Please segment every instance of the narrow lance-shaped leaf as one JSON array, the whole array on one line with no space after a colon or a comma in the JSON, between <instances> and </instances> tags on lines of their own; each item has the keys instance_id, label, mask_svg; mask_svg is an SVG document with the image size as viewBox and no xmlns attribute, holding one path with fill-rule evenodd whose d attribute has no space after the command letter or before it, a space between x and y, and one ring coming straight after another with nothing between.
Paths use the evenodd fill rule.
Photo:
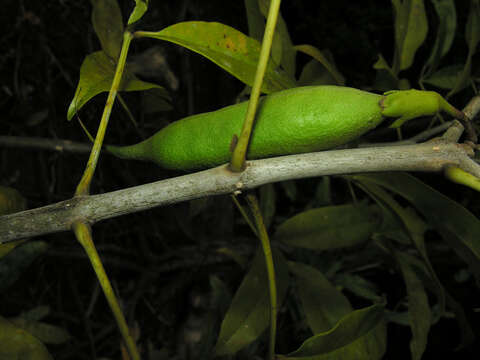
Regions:
<instances>
[{"instance_id":1,"label":"narrow lance-shaped leaf","mask_svg":"<svg viewBox=\"0 0 480 360\"><path fill-rule=\"evenodd\" d=\"M123 38L123 26L122 15L117 0L91 0L93 6L92 15L92 23L96 34L99 39L102 49L112 60L117 60L119 54L121 49Z\"/></svg>"},{"instance_id":2,"label":"narrow lance-shaped leaf","mask_svg":"<svg viewBox=\"0 0 480 360\"><path fill-rule=\"evenodd\" d=\"M472 65L472 58L476 51L478 44L480 40L480 5L479 0L471 0L470 5L470 9L468 16L466 27L465 34L466 39L469 50L467 57L467 59L462 72L459 75L456 81L455 85L447 95L447 98L451 96L462 89L467 86L470 80L471 69Z\"/></svg>"},{"instance_id":3,"label":"narrow lance-shaped leaf","mask_svg":"<svg viewBox=\"0 0 480 360\"><path fill-rule=\"evenodd\" d=\"M380 329L378 333L373 335L368 346L368 360L377 360L381 358L385 351L385 347L386 333L384 325L384 306L380 304L376 304L369 307L351 312L340 320L335 327L328 331L314 336L308 339L295 351L285 356L279 356L280 359L284 358L300 360L312 359L319 360L330 360L339 359L352 360L359 359L357 351L359 347L353 346L344 353L340 351L352 345L359 339Z\"/></svg>"},{"instance_id":4,"label":"narrow lance-shaped leaf","mask_svg":"<svg viewBox=\"0 0 480 360\"><path fill-rule=\"evenodd\" d=\"M412 360L420 360L427 346L428 335L431 325L432 317L427 295L423 284L407 261L402 253L396 252L395 257L400 266L401 271L406 285L408 298L408 312L410 325L412 332L412 339L410 343L410 348L412 356Z\"/></svg>"},{"instance_id":5,"label":"narrow lance-shaped leaf","mask_svg":"<svg viewBox=\"0 0 480 360\"><path fill-rule=\"evenodd\" d=\"M256 40L231 27L220 23L212 22L190 21L175 24L158 32L135 32L136 36L143 37L149 37L167 41L180 45L200 54L207 58L246 84L252 86L260 52L260 43ZM265 75L262 90L265 94L293 87L297 84L295 80L270 60Z\"/></svg>"},{"instance_id":6,"label":"narrow lance-shaped leaf","mask_svg":"<svg viewBox=\"0 0 480 360\"><path fill-rule=\"evenodd\" d=\"M130 16L128 21L128 25L134 24L136 22L141 19L146 11L147 11L148 7L149 0L135 0L136 5L135 6Z\"/></svg>"},{"instance_id":7,"label":"narrow lance-shaped leaf","mask_svg":"<svg viewBox=\"0 0 480 360\"><path fill-rule=\"evenodd\" d=\"M287 220L279 226L275 235L275 239L283 242L289 245L299 247L317 250L322 250L337 249L356 245L369 239L379 222L375 208L360 204L347 204L349 205L331 206L308 210L297 215Z\"/></svg>"},{"instance_id":8,"label":"narrow lance-shaped leaf","mask_svg":"<svg viewBox=\"0 0 480 360\"><path fill-rule=\"evenodd\" d=\"M462 206L410 175L405 173L383 173L381 174L357 175L353 176L354 179L364 181L371 181L400 195L409 201L416 207L432 226L436 228L441 236L450 241L452 245L457 244L461 246L453 249L471 266L471 270L475 272L476 276L480 278L480 269L478 260L480 259L480 220Z\"/></svg>"},{"instance_id":9,"label":"narrow lance-shaped leaf","mask_svg":"<svg viewBox=\"0 0 480 360\"><path fill-rule=\"evenodd\" d=\"M423 83L429 84L439 88L449 90L454 88L457 84L457 80L462 74L465 65L459 64L455 64L448 66L444 67L432 74L427 78L422 80Z\"/></svg>"},{"instance_id":10,"label":"narrow lance-shaped leaf","mask_svg":"<svg viewBox=\"0 0 480 360\"><path fill-rule=\"evenodd\" d=\"M335 80L338 85L344 85L345 81L344 77L328 59L320 50L315 47L311 45L299 45L294 47L296 50L304 53L310 56L324 66L326 70L330 73Z\"/></svg>"},{"instance_id":11,"label":"narrow lance-shaped leaf","mask_svg":"<svg viewBox=\"0 0 480 360\"><path fill-rule=\"evenodd\" d=\"M320 271L308 265L297 262L288 262L289 269L295 276L297 286L296 290L301 300L307 321L313 333L316 334L331 330L340 319L348 314L353 310L347 298L334 286L329 281Z\"/></svg>"},{"instance_id":12,"label":"narrow lance-shaped leaf","mask_svg":"<svg viewBox=\"0 0 480 360\"><path fill-rule=\"evenodd\" d=\"M428 69L428 73L433 72L437 67L441 59L450 49L455 35L456 27L456 8L453 0L431 0L437 13L438 21L437 34L434 45L431 51L431 54L425 65Z\"/></svg>"},{"instance_id":13,"label":"narrow lance-shaped leaf","mask_svg":"<svg viewBox=\"0 0 480 360\"><path fill-rule=\"evenodd\" d=\"M360 185L366 192L379 199L391 208L390 209L400 218L403 225L417 249L430 273L431 278L434 280L435 290L439 299L440 311L442 314L445 310L445 294L444 289L429 259L426 248L424 235L428 228L427 224L417 215L413 209L409 208L404 208L388 193L380 187L370 182L364 182Z\"/></svg>"},{"instance_id":14,"label":"narrow lance-shaped leaf","mask_svg":"<svg viewBox=\"0 0 480 360\"><path fill-rule=\"evenodd\" d=\"M396 54L394 64L395 73L408 68L412 65L416 51L423 43L426 37L428 29L428 24L423 0L392 0L395 12L395 30Z\"/></svg>"},{"instance_id":15,"label":"narrow lance-shaped leaf","mask_svg":"<svg viewBox=\"0 0 480 360\"><path fill-rule=\"evenodd\" d=\"M259 249L254 259L250 270L245 277L236 293L228 311L222 323L215 350L217 356L232 354L256 340L269 326L269 309L270 305L268 279L263 252ZM288 285L288 268L285 260L280 252L273 248L272 250L274 261L277 285L277 294L278 304L281 304L285 296Z\"/></svg>"},{"instance_id":16,"label":"narrow lance-shaped leaf","mask_svg":"<svg viewBox=\"0 0 480 360\"><path fill-rule=\"evenodd\" d=\"M45 347L42 343L29 333L15 326L5 319L0 316L0 359L11 359L26 360L30 359L41 360L53 360Z\"/></svg>"},{"instance_id":17,"label":"narrow lance-shaped leaf","mask_svg":"<svg viewBox=\"0 0 480 360\"><path fill-rule=\"evenodd\" d=\"M73 99L69 107L67 115L68 120L71 120L75 113L85 105L90 99L99 94L110 90L115 71L115 63L102 51L98 51L87 56L81 66L79 82ZM125 91L139 91L154 88L162 88L158 85L142 81L135 77L127 68L123 75L122 82L120 86L120 90Z\"/></svg>"}]
</instances>

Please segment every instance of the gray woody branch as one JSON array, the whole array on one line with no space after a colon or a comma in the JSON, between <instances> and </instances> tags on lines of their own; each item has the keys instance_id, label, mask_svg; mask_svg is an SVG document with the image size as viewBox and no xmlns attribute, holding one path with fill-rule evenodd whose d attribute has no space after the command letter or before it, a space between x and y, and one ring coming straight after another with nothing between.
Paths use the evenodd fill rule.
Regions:
<instances>
[{"instance_id":1,"label":"gray woody branch","mask_svg":"<svg viewBox=\"0 0 480 360\"><path fill-rule=\"evenodd\" d=\"M131 213L208 196L242 192L269 183L317 176L392 171L442 171L445 165L456 165L480 178L480 166L471 159L473 151L470 146L456 143L463 130L462 125L456 121L443 138L421 144L389 147L336 150L249 161L247 169L241 173L233 173L227 170L226 165L187 175L107 193L71 199L47 206L0 217L0 243L5 243L13 240L70 230L71 224L77 220L83 220L93 224L99 221Z\"/></svg>"}]
</instances>

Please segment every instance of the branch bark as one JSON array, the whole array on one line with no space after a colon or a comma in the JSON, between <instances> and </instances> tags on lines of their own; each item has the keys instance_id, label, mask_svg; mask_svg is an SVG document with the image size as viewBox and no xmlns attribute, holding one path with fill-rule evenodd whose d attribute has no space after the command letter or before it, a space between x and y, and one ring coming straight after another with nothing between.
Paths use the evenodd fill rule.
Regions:
<instances>
[{"instance_id":1,"label":"branch bark","mask_svg":"<svg viewBox=\"0 0 480 360\"><path fill-rule=\"evenodd\" d=\"M480 178L480 166L471 159L473 151L470 146L456 143L445 139L438 139L426 143L413 145L336 150L264 159L247 162L247 169L241 173L233 173L228 170L226 165L187 175L103 194L78 197L47 206L0 217L0 244L19 239L70 230L73 223L80 220L93 224L99 221L131 213L208 196L242 192L269 183L311 177L371 172L400 171L426 171L431 172L442 171L445 165L455 165ZM457 121L451 130L461 132L462 127Z\"/></svg>"}]
</instances>

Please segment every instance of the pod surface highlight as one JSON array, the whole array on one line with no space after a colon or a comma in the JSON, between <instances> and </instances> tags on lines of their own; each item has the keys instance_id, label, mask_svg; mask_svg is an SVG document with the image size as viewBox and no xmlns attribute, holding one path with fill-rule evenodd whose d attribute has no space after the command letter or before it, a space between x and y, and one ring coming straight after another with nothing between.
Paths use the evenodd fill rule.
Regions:
<instances>
[{"instance_id":1,"label":"pod surface highlight","mask_svg":"<svg viewBox=\"0 0 480 360\"><path fill-rule=\"evenodd\" d=\"M254 159L291 154L311 152L328 149L347 143L374 128L384 120L379 102L383 96L352 88L336 86L309 86L284 90L261 98L258 108L254 127L247 154L247 159ZM162 129L145 141L131 146L107 146L107 149L115 155L122 158L152 161L167 169L188 170L212 167L228 162L231 156L231 143L234 135L239 136L245 116L248 103L244 102L211 112L194 115L177 121Z\"/></svg>"}]
</instances>

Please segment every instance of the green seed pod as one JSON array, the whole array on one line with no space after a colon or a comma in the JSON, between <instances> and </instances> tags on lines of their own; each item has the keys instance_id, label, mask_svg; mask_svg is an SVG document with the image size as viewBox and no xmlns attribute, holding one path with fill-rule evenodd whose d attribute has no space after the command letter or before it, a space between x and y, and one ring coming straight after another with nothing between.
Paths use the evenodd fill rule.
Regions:
<instances>
[{"instance_id":1,"label":"green seed pod","mask_svg":"<svg viewBox=\"0 0 480 360\"><path fill-rule=\"evenodd\" d=\"M275 93L262 98L259 103L256 119L247 154L248 160L290 154L312 152L333 148L351 141L377 126L388 116L401 117L401 122L420 116L433 114L442 110L454 115L464 116L462 112L455 109L436 93L413 90L388 92L384 95L375 94L348 87L330 86L311 86L290 89ZM231 156L232 140L240 134L247 109L247 101L212 112L195 115L177 121L164 128L148 139L135 145L121 147L115 146L107 146L107 150L121 158L153 161L166 169L189 170L212 167L228 162Z\"/></svg>"},{"instance_id":2,"label":"green seed pod","mask_svg":"<svg viewBox=\"0 0 480 360\"><path fill-rule=\"evenodd\" d=\"M312 152L332 148L351 141L379 124L383 119L379 102L383 96L352 88L332 86L312 86L289 89L261 98L257 112L255 123L247 154L247 159L254 159L288 154ZM135 145L122 147L107 146L107 150L121 158L153 161L162 167L170 169L190 170L211 167L228 162L231 156L231 143L234 135L240 135L247 108L247 101L215 111L183 118L167 126L148 139Z\"/></svg>"}]
</instances>

